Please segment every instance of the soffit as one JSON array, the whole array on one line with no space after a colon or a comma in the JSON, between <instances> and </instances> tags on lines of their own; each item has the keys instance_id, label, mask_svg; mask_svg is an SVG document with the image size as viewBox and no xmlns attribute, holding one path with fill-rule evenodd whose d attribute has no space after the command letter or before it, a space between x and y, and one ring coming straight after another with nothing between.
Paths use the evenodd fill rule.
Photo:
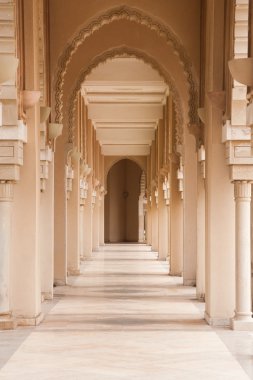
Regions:
<instances>
[{"instance_id":1,"label":"soffit","mask_svg":"<svg viewBox=\"0 0 253 380\"><path fill-rule=\"evenodd\" d=\"M82 94L88 109L88 116L91 120L96 130L96 137L102 148L102 154L107 155L118 155L122 156L137 155L148 155L150 152L150 147L155 137L155 130L159 121L163 116L163 106L165 103L168 92L168 87L158 73L147 64L135 58L116 58L98 66L87 78L82 86Z\"/></svg>"}]
</instances>

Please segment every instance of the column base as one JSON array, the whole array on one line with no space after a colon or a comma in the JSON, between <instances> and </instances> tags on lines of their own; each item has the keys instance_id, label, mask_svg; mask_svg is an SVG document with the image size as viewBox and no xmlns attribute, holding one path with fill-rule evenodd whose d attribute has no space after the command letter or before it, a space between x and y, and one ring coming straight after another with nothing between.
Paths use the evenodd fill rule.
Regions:
<instances>
[{"instance_id":1,"label":"column base","mask_svg":"<svg viewBox=\"0 0 253 380\"><path fill-rule=\"evenodd\" d=\"M17 322L15 318L14 318L9 314L1 315L0 313L0 330L12 330L16 328L17 326Z\"/></svg>"},{"instance_id":2,"label":"column base","mask_svg":"<svg viewBox=\"0 0 253 380\"><path fill-rule=\"evenodd\" d=\"M253 319L250 317L246 319L241 319L232 318L231 321L231 328L236 331L253 331Z\"/></svg>"},{"instance_id":3,"label":"column base","mask_svg":"<svg viewBox=\"0 0 253 380\"><path fill-rule=\"evenodd\" d=\"M69 276L76 276L80 275L80 269L68 269L67 274Z\"/></svg>"},{"instance_id":4,"label":"column base","mask_svg":"<svg viewBox=\"0 0 253 380\"><path fill-rule=\"evenodd\" d=\"M53 293L51 292L44 292L43 291L42 296L44 299L45 300L52 300L53 298Z\"/></svg>"},{"instance_id":5,"label":"column base","mask_svg":"<svg viewBox=\"0 0 253 380\"><path fill-rule=\"evenodd\" d=\"M206 311L204 314L204 318L206 321L210 326L219 327L225 327L230 326L230 318L224 318L214 317L210 317L208 313Z\"/></svg>"},{"instance_id":6,"label":"column base","mask_svg":"<svg viewBox=\"0 0 253 380\"><path fill-rule=\"evenodd\" d=\"M197 293L197 299L202 302L205 302L205 293Z\"/></svg>"},{"instance_id":7,"label":"column base","mask_svg":"<svg viewBox=\"0 0 253 380\"><path fill-rule=\"evenodd\" d=\"M44 318L44 314L42 313L41 313L36 316L31 318L21 317L17 316L17 325L20 326L36 326L40 324Z\"/></svg>"}]
</instances>

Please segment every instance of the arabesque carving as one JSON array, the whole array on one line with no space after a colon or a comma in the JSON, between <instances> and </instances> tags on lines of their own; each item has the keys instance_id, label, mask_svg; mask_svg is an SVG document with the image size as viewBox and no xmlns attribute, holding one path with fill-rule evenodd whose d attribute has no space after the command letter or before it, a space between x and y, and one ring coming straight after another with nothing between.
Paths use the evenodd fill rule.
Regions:
<instances>
[{"instance_id":1,"label":"arabesque carving","mask_svg":"<svg viewBox=\"0 0 253 380\"><path fill-rule=\"evenodd\" d=\"M162 38L166 39L166 43L172 46L175 53L178 57L184 69L185 76L189 86L189 123L194 124L198 122L197 108L198 106L198 87L193 74L193 70L191 61L184 47L178 37L172 32L168 26L155 19L149 15L139 10L124 5L119 7L113 8L102 14L88 24L84 25L70 42L59 59L58 68L56 75L54 88L55 98L55 112L56 122L62 122L63 116L62 110L63 106L63 92L64 78L66 74L68 65L70 62L73 55L81 44L95 32L104 26L112 22L122 20L129 20L145 26L154 31Z\"/></svg>"}]
</instances>

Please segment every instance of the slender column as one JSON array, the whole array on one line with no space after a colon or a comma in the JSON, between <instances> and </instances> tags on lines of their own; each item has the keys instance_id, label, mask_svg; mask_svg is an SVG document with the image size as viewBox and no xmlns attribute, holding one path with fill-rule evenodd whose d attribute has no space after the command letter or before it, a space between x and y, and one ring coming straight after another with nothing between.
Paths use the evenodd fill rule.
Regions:
<instances>
[{"instance_id":1,"label":"slender column","mask_svg":"<svg viewBox=\"0 0 253 380\"><path fill-rule=\"evenodd\" d=\"M80 227L79 240L79 252L80 260L83 260L84 258L84 204L80 204L80 212L79 223Z\"/></svg>"},{"instance_id":2,"label":"slender column","mask_svg":"<svg viewBox=\"0 0 253 380\"><path fill-rule=\"evenodd\" d=\"M234 186L235 205L236 229L236 237L235 235L236 243L236 300L235 317L233 318L232 325L233 329L238 330L248 330L250 324L253 331L253 326L251 300L251 254L250 231L250 227L251 219L250 221L251 207L251 183L246 181L235 181Z\"/></svg>"},{"instance_id":3,"label":"slender column","mask_svg":"<svg viewBox=\"0 0 253 380\"><path fill-rule=\"evenodd\" d=\"M152 207L151 211L152 223L152 248L154 251L158 251L158 211L155 197L153 192L152 194Z\"/></svg>"},{"instance_id":4,"label":"slender column","mask_svg":"<svg viewBox=\"0 0 253 380\"><path fill-rule=\"evenodd\" d=\"M177 165L174 161L171 164L171 188L170 211L170 217L171 219L170 228L170 274L173 276L182 276L183 268L183 201L181 198L180 192L178 190L177 169Z\"/></svg>"},{"instance_id":5,"label":"slender column","mask_svg":"<svg viewBox=\"0 0 253 380\"><path fill-rule=\"evenodd\" d=\"M0 185L0 330L5 329L11 329L15 327L15 321L11 318L10 305L10 257L11 237L11 216L12 212L13 190L13 184L9 182L1 182Z\"/></svg>"},{"instance_id":6,"label":"slender column","mask_svg":"<svg viewBox=\"0 0 253 380\"><path fill-rule=\"evenodd\" d=\"M49 176L48 176L46 188L44 193L41 193L40 202L40 243L41 265L41 289L44 299L53 299L54 266L54 160L49 166Z\"/></svg>"},{"instance_id":7,"label":"slender column","mask_svg":"<svg viewBox=\"0 0 253 380\"><path fill-rule=\"evenodd\" d=\"M142 193L139 197L138 207L139 221L139 236L138 241L141 243L145 242L144 241L144 206L143 201L143 197Z\"/></svg>"},{"instance_id":8,"label":"slender column","mask_svg":"<svg viewBox=\"0 0 253 380\"><path fill-rule=\"evenodd\" d=\"M103 246L105 242L104 241L104 193L101 198L102 198L100 202L99 213L100 213L99 220L99 246Z\"/></svg>"},{"instance_id":9,"label":"slender column","mask_svg":"<svg viewBox=\"0 0 253 380\"><path fill-rule=\"evenodd\" d=\"M79 245L79 233L80 227L79 223L80 209L80 192L79 161L73 160L74 176L71 195L69 200L67 202L67 271L68 275L80 275L80 268Z\"/></svg>"},{"instance_id":10,"label":"slender column","mask_svg":"<svg viewBox=\"0 0 253 380\"><path fill-rule=\"evenodd\" d=\"M91 256L92 252L92 222L93 218L92 201L92 181L91 177L89 177L88 181L89 191L88 189L88 194L84 208L84 256L85 258L89 258Z\"/></svg>"},{"instance_id":11,"label":"slender column","mask_svg":"<svg viewBox=\"0 0 253 380\"><path fill-rule=\"evenodd\" d=\"M100 209L98 195L98 190L97 192L96 203L94 204L93 213L93 219L92 238L93 241L92 244L92 249L95 251L99 249L99 224Z\"/></svg>"},{"instance_id":12,"label":"slender column","mask_svg":"<svg viewBox=\"0 0 253 380\"><path fill-rule=\"evenodd\" d=\"M162 181L160 179L158 189L159 194L158 201L158 240L159 252L158 256L159 260L166 260L166 259L168 255L168 236L169 232L168 225L168 212L167 208L165 204L163 193Z\"/></svg>"},{"instance_id":13,"label":"slender column","mask_svg":"<svg viewBox=\"0 0 253 380\"><path fill-rule=\"evenodd\" d=\"M196 284L196 289L197 297L200 301L205 299L205 187L203 178L201 176L200 169L200 165L198 165L198 188L197 211L197 261Z\"/></svg>"},{"instance_id":14,"label":"slender column","mask_svg":"<svg viewBox=\"0 0 253 380\"><path fill-rule=\"evenodd\" d=\"M188 128L185 128L185 134L184 179L184 197L183 201L184 213L183 248L183 281L184 285L192 286L196 286L196 268L197 236L197 159L195 138L189 134Z\"/></svg>"}]
</instances>

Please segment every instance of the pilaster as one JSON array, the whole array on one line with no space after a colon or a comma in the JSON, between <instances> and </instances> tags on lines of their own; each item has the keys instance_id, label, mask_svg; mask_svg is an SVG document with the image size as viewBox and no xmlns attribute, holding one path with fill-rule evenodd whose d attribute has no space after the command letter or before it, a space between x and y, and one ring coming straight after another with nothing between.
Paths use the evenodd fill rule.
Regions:
<instances>
[{"instance_id":1,"label":"pilaster","mask_svg":"<svg viewBox=\"0 0 253 380\"><path fill-rule=\"evenodd\" d=\"M10 262L11 240L11 223L12 213L13 191L13 182L1 181L0 184L0 249L0 330L11 329L16 328L16 322L12 315L10 308Z\"/></svg>"}]
</instances>

